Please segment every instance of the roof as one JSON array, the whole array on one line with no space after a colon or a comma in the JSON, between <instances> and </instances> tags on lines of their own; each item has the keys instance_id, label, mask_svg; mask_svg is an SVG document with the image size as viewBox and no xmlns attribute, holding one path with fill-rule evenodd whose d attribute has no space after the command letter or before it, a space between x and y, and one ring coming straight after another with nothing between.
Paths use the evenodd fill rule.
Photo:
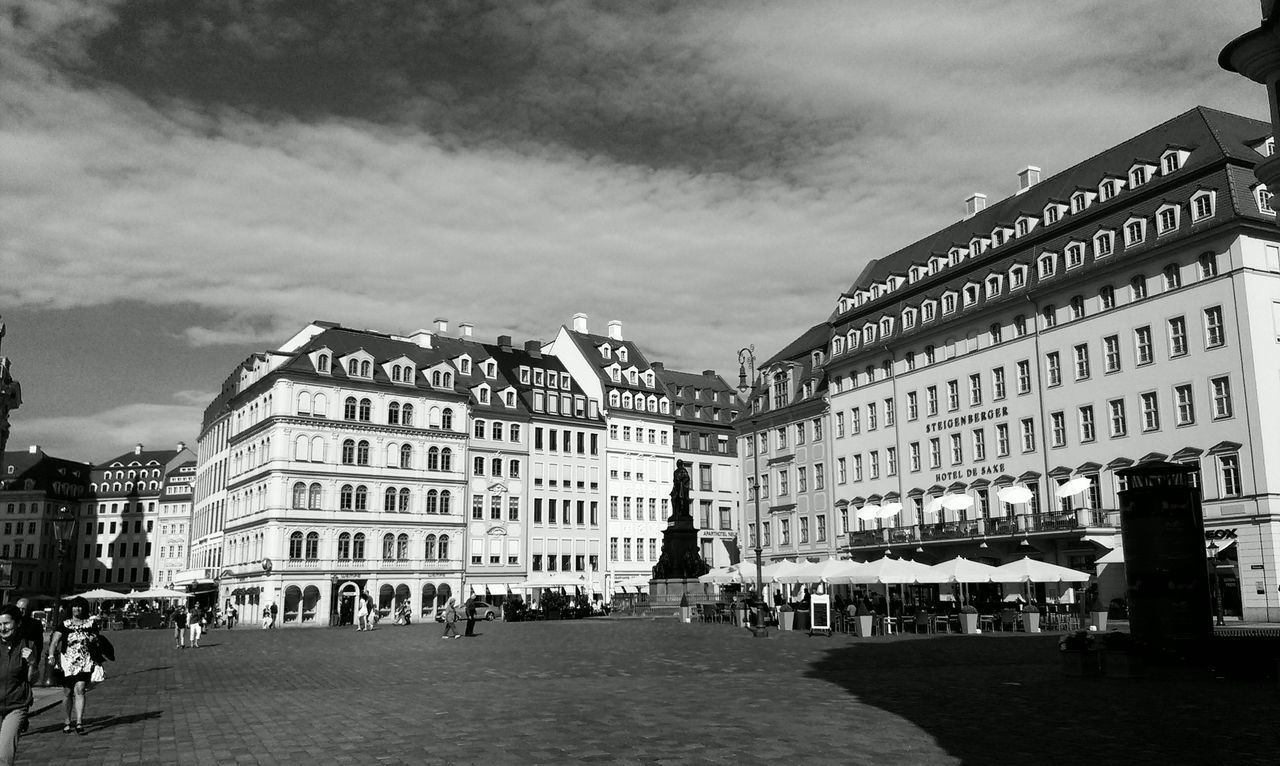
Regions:
<instances>
[{"instance_id":1,"label":"roof","mask_svg":"<svg viewBox=\"0 0 1280 766\"><path fill-rule=\"evenodd\" d=\"M598 377L611 388L636 390L648 393L663 393L660 381L655 381L656 386L652 389L641 384L632 385L627 382L624 375L615 382L603 371L616 363L624 370L634 366L641 373L650 369L651 365L645 356L634 342L591 333L579 332L568 328L568 334L578 346L595 370ZM620 362L615 351L621 347L627 349L627 362ZM604 357L599 349L606 344L610 345L611 351L609 358Z\"/></svg>"}]
</instances>

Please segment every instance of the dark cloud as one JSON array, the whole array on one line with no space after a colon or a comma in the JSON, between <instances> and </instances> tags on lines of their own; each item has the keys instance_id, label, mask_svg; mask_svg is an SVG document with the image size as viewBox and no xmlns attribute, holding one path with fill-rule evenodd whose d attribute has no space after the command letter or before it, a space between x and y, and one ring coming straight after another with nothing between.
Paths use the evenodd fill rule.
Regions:
<instances>
[{"instance_id":1,"label":"dark cloud","mask_svg":"<svg viewBox=\"0 0 1280 766\"><path fill-rule=\"evenodd\" d=\"M264 2L150 1L121 3L112 22L91 34L81 55L62 63L84 77L121 86L159 107L232 108L264 119L357 119L421 129L445 146L468 148L497 144L532 151L550 149L642 166L755 177L787 177L796 163L831 143L840 123L816 118L810 109L755 92L715 65L718 25L707 21L726 10L704 3L496 2L492 0L461 0L457 2L314 0Z\"/></svg>"}]
</instances>

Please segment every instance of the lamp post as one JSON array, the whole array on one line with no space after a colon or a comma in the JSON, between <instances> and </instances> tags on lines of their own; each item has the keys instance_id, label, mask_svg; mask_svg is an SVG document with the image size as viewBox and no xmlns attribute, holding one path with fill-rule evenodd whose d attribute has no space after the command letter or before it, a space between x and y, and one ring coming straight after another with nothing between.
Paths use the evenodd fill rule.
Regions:
<instances>
[{"instance_id":1,"label":"lamp post","mask_svg":"<svg viewBox=\"0 0 1280 766\"><path fill-rule=\"evenodd\" d=\"M1207 550L1207 564L1210 580L1212 605L1216 626L1225 626L1220 580L1217 571L1217 556L1219 549L1215 542L1210 541Z\"/></svg>"},{"instance_id":2,"label":"lamp post","mask_svg":"<svg viewBox=\"0 0 1280 766\"><path fill-rule=\"evenodd\" d=\"M75 533L76 515L66 506L60 506L53 518L52 523L56 542L55 553L56 558L55 603L52 616L48 623L48 637L45 644L49 657L53 656L52 637L61 620L61 603L63 591L64 567L71 541ZM41 686L52 686L51 672L48 661L41 663L42 673Z\"/></svg>"},{"instance_id":3,"label":"lamp post","mask_svg":"<svg viewBox=\"0 0 1280 766\"><path fill-rule=\"evenodd\" d=\"M765 601L762 578L762 530L760 501L759 444L755 429L757 422L754 416L754 404L751 397L756 376L756 361L754 353L754 344L739 350L738 355L740 365L738 391L746 400L747 406L752 408L753 415L750 419L753 461L753 481L755 529L754 549L756 558L756 591L758 600L755 635L760 636L766 635L764 624L764 615ZM748 364L750 368L750 380L748 376Z\"/></svg>"}]
</instances>

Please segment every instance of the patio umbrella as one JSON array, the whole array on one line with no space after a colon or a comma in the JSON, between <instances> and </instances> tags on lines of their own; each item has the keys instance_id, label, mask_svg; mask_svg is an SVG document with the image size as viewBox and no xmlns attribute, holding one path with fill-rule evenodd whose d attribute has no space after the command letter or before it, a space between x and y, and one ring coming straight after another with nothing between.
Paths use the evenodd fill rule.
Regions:
<instances>
[{"instance_id":1,"label":"patio umbrella","mask_svg":"<svg viewBox=\"0 0 1280 766\"><path fill-rule=\"evenodd\" d=\"M762 569L762 578L765 583L781 581L778 579L798 570L801 565L795 562L787 560L782 560L765 565Z\"/></svg>"},{"instance_id":2,"label":"patio umbrella","mask_svg":"<svg viewBox=\"0 0 1280 766\"><path fill-rule=\"evenodd\" d=\"M127 598L126 594L114 591L98 588L82 593L63 596L63 600L70 600L76 598L82 598L95 600L106 599L122 599Z\"/></svg>"},{"instance_id":3,"label":"patio umbrella","mask_svg":"<svg viewBox=\"0 0 1280 766\"><path fill-rule=\"evenodd\" d=\"M641 575L616 582L614 587L623 588L631 587L640 588L648 588L651 579L649 576ZM557 583L561 585L574 583Z\"/></svg>"},{"instance_id":4,"label":"patio umbrella","mask_svg":"<svg viewBox=\"0 0 1280 766\"><path fill-rule=\"evenodd\" d=\"M828 583L833 578L851 572L860 565L856 562L831 557L823 561L814 563L805 562L800 564L793 570L778 576L776 581L787 583Z\"/></svg>"},{"instance_id":5,"label":"patio umbrella","mask_svg":"<svg viewBox=\"0 0 1280 766\"><path fill-rule=\"evenodd\" d=\"M855 515L858 520L869 521L880 518L881 506L873 504L868 504L859 509Z\"/></svg>"},{"instance_id":6,"label":"patio umbrella","mask_svg":"<svg viewBox=\"0 0 1280 766\"><path fill-rule=\"evenodd\" d=\"M1023 558L996 568L995 581L1003 583L1026 583L1029 591L1029 583L1087 582L1091 578L1090 574L1048 563L1034 560L1024 556Z\"/></svg>"},{"instance_id":7,"label":"patio umbrella","mask_svg":"<svg viewBox=\"0 0 1280 766\"><path fill-rule=\"evenodd\" d=\"M134 590L126 596L131 599L161 599L184 598L189 595L185 592L161 587L157 587L141 591Z\"/></svg>"},{"instance_id":8,"label":"patio umbrella","mask_svg":"<svg viewBox=\"0 0 1280 766\"><path fill-rule=\"evenodd\" d=\"M953 510L957 511L966 509L970 507L974 504L974 498L969 494L948 494L942 497L940 501L940 505L947 510Z\"/></svg>"},{"instance_id":9,"label":"patio umbrella","mask_svg":"<svg viewBox=\"0 0 1280 766\"><path fill-rule=\"evenodd\" d=\"M929 567L939 578L938 583L960 583L962 590L962 596L967 604L967 583L985 583L992 582L996 571L996 567L967 559L963 557L958 557Z\"/></svg>"},{"instance_id":10,"label":"patio umbrella","mask_svg":"<svg viewBox=\"0 0 1280 766\"><path fill-rule=\"evenodd\" d=\"M1089 478L1082 476L1078 476L1064 483L1056 488L1055 493L1056 497L1061 499L1077 495L1084 492L1091 486L1092 482Z\"/></svg>"},{"instance_id":11,"label":"patio umbrella","mask_svg":"<svg viewBox=\"0 0 1280 766\"><path fill-rule=\"evenodd\" d=\"M942 497L933 497L925 504L923 509L926 514L937 514L942 508Z\"/></svg>"},{"instance_id":12,"label":"patio umbrella","mask_svg":"<svg viewBox=\"0 0 1280 766\"><path fill-rule=\"evenodd\" d=\"M1030 489L1022 485L1012 485L1001 489L997 492L997 496L1001 502L1013 505L1022 504L1028 502L1031 498L1033 494Z\"/></svg>"},{"instance_id":13,"label":"patio umbrella","mask_svg":"<svg viewBox=\"0 0 1280 766\"><path fill-rule=\"evenodd\" d=\"M833 575L827 581L833 584L910 584L918 582L930 582L919 578L932 576L928 566L904 559L897 559L886 556L880 559L851 567L847 571Z\"/></svg>"},{"instance_id":14,"label":"patio umbrella","mask_svg":"<svg viewBox=\"0 0 1280 766\"><path fill-rule=\"evenodd\" d=\"M891 502L882 505L878 514L877 517L883 519L891 518L903 510L903 505L899 502Z\"/></svg>"}]
</instances>

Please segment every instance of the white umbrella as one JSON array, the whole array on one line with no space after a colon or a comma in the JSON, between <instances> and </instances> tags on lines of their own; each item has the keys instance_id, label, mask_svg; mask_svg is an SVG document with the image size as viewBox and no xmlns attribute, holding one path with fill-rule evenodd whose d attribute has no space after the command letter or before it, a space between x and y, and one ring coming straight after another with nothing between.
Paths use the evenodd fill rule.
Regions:
<instances>
[{"instance_id":1,"label":"white umbrella","mask_svg":"<svg viewBox=\"0 0 1280 766\"><path fill-rule=\"evenodd\" d=\"M638 588L647 588L652 578L646 575L642 575L615 582L615 588L622 588L633 587ZM579 585L579 583L570 583L568 584Z\"/></svg>"},{"instance_id":2,"label":"white umbrella","mask_svg":"<svg viewBox=\"0 0 1280 766\"><path fill-rule=\"evenodd\" d=\"M903 505L898 502L892 502L882 505L877 516L882 519L893 517L903 510Z\"/></svg>"},{"instance_id":3,"label":"white umbrella","mask_svg":"<svg viewBox=\"0 0 1280 766\"><path fill-rule=\"evenodd\" d=\"M855 515L857 519L864 521L874 520L878 518L881 510L879 505L870 504L864 506L857 511Z\"/></svg>"},{"instance_id":4,"label":"white umbrella","mask_svg":"<svg viewBox=\"0 0 1280 766\"><path fill-rule=\"evenodd\" d=\"M994 581L1003 583L1022 582L1049 583L1054 582L1087 582L1092 576L1087 573L1032 559L1027 556L1015 561L995 568L997 572L993 576Z\"/></svg>"},{"instance_id":5,"label":"white umbrella","mask_svg":"<svg viewBox=\"0 0 1280 766\"><path fill-rule=\"evenodd\" d=\"M940 503L943 508L950 510L963 510L971 507L974 503L974 499L971 495L963 494L948 494L941 498Z\"/></svg>"},{"instance_id":6,"label":"white umbrella","mask_svg":"<svg viewBox=\"0 0 1280 766\"><path fill-rule=\"evenodd\" d=\"M997 568L983 563L969 560L962 556L929 567L941 579L937 582L978 583L1000 582L996 578Z\"/></svg>"},{"instance_id":7,"label":"white umbrella","mask_svg":"<svg viewBox=\"0 0 1280 766\"><path fill-rule=\"evenodd\" d=\"M904 559L895 559L887 556L880 559L860 565L846 572L831 577L827 581L834 584L908 584L930 581L920 579L932 576L930 568L922 564Z\"/></svg>"},{"instance_id":8,"label":"white umbrella","mask_svg":"<svg viewBox=\"0 0 1280 766\"><path fill-rule=\"evenodd\" d=\"M81 598L97 600L104 599L124 599L129 597L127 594L100 588L84 592L85 593L67 595L62 597L62 600L70 600L76 598Z\"/></svg>"},{"instance_id":9,"label":"white umbrella","mask_svg":"<svg viewBox=\"0 0 1280 766\"><path fill-rule=\"evenodd\" d=\"M1055 492L1056 497L1061 499L1077 495L1082 493L1090 487L1093 482L1088 477L1078 476L1058 486Z\"/></svg>"},{"instance_id":10,"label":"white umbrella","mask_svg":"<svg viewBox=\"0 0 1280 766\"><path fill-rule=\"evenodd\" d=\"M801 565L795 562L787 560L782 560L765 565L762 570L762 581L766 583L780 581L779 578L790 574L797 571Z\"/></svg>"},{"instance_id":11,"label":"white umbrella","mask_svg":"<svg viewBox=\"0 0 1280 766\"><path fill-rule=\"evenodd\" d=\"M1029 501L1033 495L1030 489L1022 485L1014 485L1000 489L997 493L997 497L1003 502L1013 505L1025 503Z\"/></svg>"},{"instance_id":12,"label":"white umbrella","mask_svg":"<svg viewBox=\"0 0 1280 766\"><path fill-rule=\"evenodd\" d=\"M852 572L859 566L858 562L831 557L823 561L815 563L800 563L791 571L777 576L776 581L786 583L807 583L830 582L832 577L837 577Z\"/></svg>"},{"instance_id":13,"label":"white umbrella","mask_svg":"<svg viewBox=\"0 0 1280 766\"><path fill-rule=\"evenodd\" d=\"M938 497L933 497L925 504L923 509L926 514L936 514L942 509L942 498Z\"/></svg>"},{"instance_id":14,"label":"white umbrella","mask_svg":"<svg viewBox=\"0 0 1280 766\"><path fill-rule=\"evenodd\" d=\"M185 598L190 594L185 592L159 587L140 591L134 591L128 594L128 598L135 599L162 599Z\"/></svg>"}]
</instances>

